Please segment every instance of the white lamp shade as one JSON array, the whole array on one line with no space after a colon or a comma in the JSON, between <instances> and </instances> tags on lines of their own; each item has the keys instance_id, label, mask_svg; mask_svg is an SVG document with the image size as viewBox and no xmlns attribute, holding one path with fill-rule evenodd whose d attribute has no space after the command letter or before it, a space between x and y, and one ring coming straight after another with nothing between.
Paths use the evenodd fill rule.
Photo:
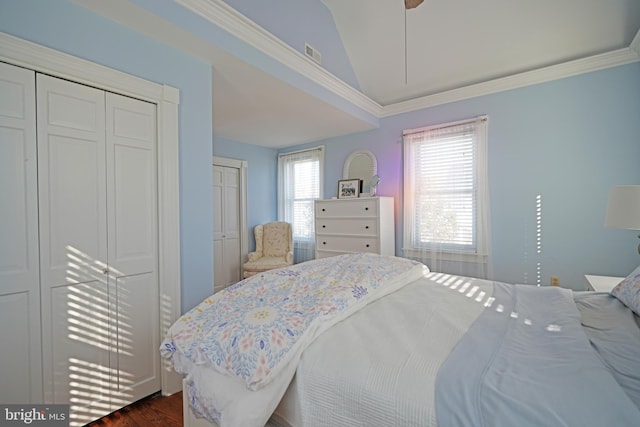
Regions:
<instances>
[{"instance_id":1,"label":"white lamp shade","mask_svg":"<svg viewBox=\"0 0 640 427\"><path fill-rule=\"evenodd\" d=\"M610 192L608 205L605 220L605 226L610 227L637 230L640 230L640 185L614 186Z\"/></svg>"}]
</instances>

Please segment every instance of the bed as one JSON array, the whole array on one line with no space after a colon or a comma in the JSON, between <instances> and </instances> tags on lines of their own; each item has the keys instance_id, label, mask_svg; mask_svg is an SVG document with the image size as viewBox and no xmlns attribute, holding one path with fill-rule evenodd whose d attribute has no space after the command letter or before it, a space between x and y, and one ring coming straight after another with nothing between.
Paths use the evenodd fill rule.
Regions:
<instances>
[{"instance_id":1,"label":"bed","mask_svg":"<svg viewBox=\"0 0 640 427\"><path fill-rule=\"evenodd\" d=\"M269 422L297 427L330 426L636 426L640 425L640 321L637 313L640 293L640 268L611 293L575 292L560 288L509 284L432 272L423 264L402 258L369 254L348 254L299 264L250 277L214 295L181 317L170 329L160 349L163 357L171 359L175 370L184 376L184 396L189 405L185 426L206 425L260 427Z\"/></svg>"}]
</instances>

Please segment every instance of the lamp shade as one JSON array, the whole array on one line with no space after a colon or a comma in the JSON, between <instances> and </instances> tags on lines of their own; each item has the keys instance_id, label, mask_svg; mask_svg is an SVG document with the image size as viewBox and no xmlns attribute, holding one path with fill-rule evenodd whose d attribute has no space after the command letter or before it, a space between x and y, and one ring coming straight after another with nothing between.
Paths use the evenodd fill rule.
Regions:
<instances>
[{"instance_id":1,"label":"lamp shade","mask_svg":"<svg viewBox=\"0 0 640 427\"><path fill-rule=\"evenodd\" d=\"M640 230L640 185L626 185L613 187L610 192L607 210L605 218L605 227L610 227L637 230Z\"/></svg>"}]
</instances>

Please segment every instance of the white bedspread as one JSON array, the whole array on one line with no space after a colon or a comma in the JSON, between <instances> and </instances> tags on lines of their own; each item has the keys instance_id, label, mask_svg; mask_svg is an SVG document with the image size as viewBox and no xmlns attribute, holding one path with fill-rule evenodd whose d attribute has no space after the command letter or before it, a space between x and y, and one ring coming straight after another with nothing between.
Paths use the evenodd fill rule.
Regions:
<instances>
[{"instance_id":1,"label":"white bedspread","mask_svg":"<svg viewBox=\"0 0 640 427\"><path fill-rule=\"evenodd\" d=\"M354 426L436 426L435 401L435 381L438 370L456 344L491 300L494 282L433 273L406 286L406 287L371 304L319 337L304 353L291 386L276 412L276 418L296 427Z\"/></svg>"}]
</instances>

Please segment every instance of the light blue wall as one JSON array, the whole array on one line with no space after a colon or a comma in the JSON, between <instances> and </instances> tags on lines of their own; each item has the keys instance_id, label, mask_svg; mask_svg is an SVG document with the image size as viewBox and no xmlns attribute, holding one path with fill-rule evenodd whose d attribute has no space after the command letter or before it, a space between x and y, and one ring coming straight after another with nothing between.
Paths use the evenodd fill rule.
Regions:
<instances>
[{"instance_id":1,"label":"light blue wall","mask_svg":"<svg viewBox=\"0 0 640 427\"><path fill-rule=\"evenodd\" d=\"M228 33L199 16L182 7L172 0L129 0L140 7L162 18L229 53L255 67L307 93L320 99L350 115L377 126L379 121L374 115L358 107L308 78L302 75L250 45ZM333 22L325 21L328 12L317 16L325 25L320 29L314 24L310 31L304 31L318 41L321 36L327 36L330 43L326 45L336 52L344 52L344 48L336 40L329 25L333 26ZM294 11L298 13L307 10L316 10L320 5L312 6L311 1L316 4L316 0L304 0L305 5L300 6L291 1L279 9L274 8L267 17L274 18L274 10L285 10ZM345 53L339 61L330 55L325 67L331 66L333 72L339 72L343 74L342 78L347 80L349 71L344 63ZM268 25L281 23L289 31L298 27L293 22L306 22L306 26L311 26L310 21L294 18L288 15L282 14L282 21L272 21ZM271 8L274 1L263 2L265 10ZM282 36L292 39L283 32Z\"/></svg>"},{"instance_id":2,"label":"light blue wall","mask_svg":"<svg viewBox=\"0 0 640 427\"><path fill-rule=\"evenodd\" d=\"M382 119L378 130L313 143L306 146L325 145L325 197L336 196L336 181L341 178L344 159L355 149L368 148L378 156L381 181L378 194L396 196L396 251L400 255L402 246L401 183L402 169L401 130L485 114L489 114L489 148L494 276L501 281L535 283L536 263L540 263L544 284L551 275L559 276L564 287L584 288L583 273L625 275L639 263L634 231L606 229L602 226L608 189L615 184L640 184L640 140L640 67L638 63ZM211 293L213 280L212 259L211 155L249 160L249 218L250 226L276 218L276 157L272 150L222 140L213 142L211 122L211 66L154 41L75 5L71 0L0 0L0 30L143 78L180 88L180 149L182 301L183 312ZM198 19L168 0L132 0L137 4L167 18L176 18L205 39L209 38L262 68L335 104L341 104L304 78ZM542 196L542 254L535 254L535 197Z\"/></svg>"},{"instance_id":3,"label":"light blue wall","mask_svg":"<svg viewBox=\"0 0 640 427\"><path fill-rule=\"evenodd\" d=\"M352 67L330 11L320 0L272 0L268 1L260 0L225 0L226 3L274 35L294 49L304 54L305 42L321 53L322 59L321 63L324 68L353 87L359 89L360 87Z\"/></svg>"},{"instance_id":4,"label":"light blue wall","mask_svg":"<svg viewBox=\"0 0 640 427\"><path fill-rule=\"evenodd\" d=\"M537 263L541 265L542 283L548 284L550 275L560 276L562 286L578 289L584 288L584 274L627 276L640 262L640 257L635 249L638 242L634 231L603 228L603 223L609 187L622 184L640 184L640 62L628 65L426 109L382 119L380 129L305 145L325 144L325 197L335 197L345 158L353 150L367 148L376 154L381 181L377 194L396 197L396 254L402 254L402 151L401 136L403 130L489 114L489 156L494 276L498 281L536 283ZM540 194L542 202L542 252L536 254L536 198Z\"/></svg>"},{"instance_id":5,"label":"light blue wall","mask_svg":"<svg viewBox=\"0 0 640 427\"><path fill-rule=\"evenodd\" d=\"M188 309L212 293L213 285L212 256L212 202L211 187L212 127L211 69L209 65L143 36L76 5L71 0L0 0L0 31L152 81L169 85L180 89L179 123L180 129L180 210L182 285L182 311Z\"/></svg>"},{"instance_id":6,"label":"light blue wall","mask_svg":"<svg viewBox=\"0 0 640 427\"><path fill-rule=\"evenodd\" d=\"M213 143L213 154L217 156L240 160L246 160L248 164L247 190L248 194L247 203L247 224L250 231L257 225L276 220L277 216L277 150L229 140L216 137ZM249 251L255 250L255 239L252 232L249 232Z\"/></svg>"}]
</instances>

